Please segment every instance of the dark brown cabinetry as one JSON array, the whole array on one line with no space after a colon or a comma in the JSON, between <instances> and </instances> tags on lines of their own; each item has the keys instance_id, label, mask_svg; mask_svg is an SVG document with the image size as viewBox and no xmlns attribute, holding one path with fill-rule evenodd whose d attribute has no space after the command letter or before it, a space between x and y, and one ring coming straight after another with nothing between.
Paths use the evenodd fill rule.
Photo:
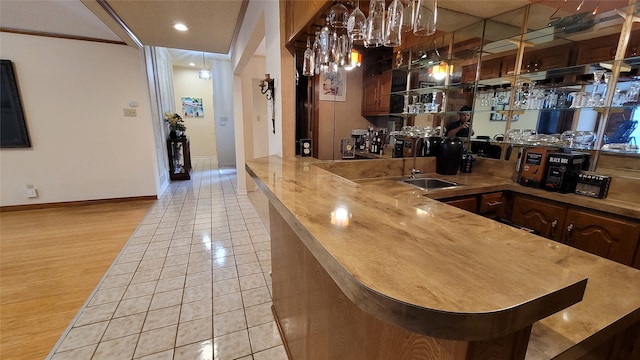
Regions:
<instances>
[{"instance_id":1,"label":"dark brown cabinetry","mask_svg":"<svg viewBox=\"0 0 640 360\"><path fill-rule=\"evenodd\" d=\"M565 206L554 204L545 201L519 195L514 198L511 219L513 223L535 231L540 235L557 241L561 241L561 232L559 229L563 228L565 215L567 210Z\"/></svg>"},{"instance_id":2,"label":"dark brown cabinetry","mask_svg":"<svg viewBox=\"0 0 640 360\"><path fill-rule=\"evenodd\" d=\"M390 109L390 97L392 81L392 73L390 70L378 75L365 77L363 80L363 89L362 112L362 116L372 116L388 114Z\"/></svg>"},{"instance_id":3,"label":"dark brown cabinetry","mask_svg":"<svg viewBox=\"0 0 640 360\"><path fill-rule=\"evenodd\" d=\"M571 246L609 259L627 265L632 265L637 244L640 233L640 224L627 220L574 209L568 209L565 221L564 242Z\"/></svg>"},{"instance_id":4,"label":"dark brown cabinetry","mask_svg":"<svg viewBox=\"0 0 640 360\"><path fill-rule=\"evenodd\" d=\"M476 213L478 204L477 197L475 196L467 196L463 197L448 199L444 200L443 202L449 205L471 212Z\"/></svg>"},{"instance_id":5,"label":"dark brown cabinetry","mask_svg":"<svg viewBox=\"0 0 640 360\"><path fill-rule=\"evenodd\" d=\"M627 265L639 267L638 261L634 261L640 235L640 222L634 220L598 212L565 205L547 200L523 195L514 195L511 220L515 224L535 230L541 235L596 255Z\"/></svg>"},{"instance_id":6,"label":"dark brown cabinetry","mask_svg":"<svg viewBox=\"0 0 640 360\"><path fill-rule=\"evenodd\" d=\"M504 216L504 207L503 192L495 192L493 193L489 193L476 195L472 195L446 199L441 201L445 203L459 208L468 211L479 214L483 216L492 218Z\"/></svg>"}]
</instances>

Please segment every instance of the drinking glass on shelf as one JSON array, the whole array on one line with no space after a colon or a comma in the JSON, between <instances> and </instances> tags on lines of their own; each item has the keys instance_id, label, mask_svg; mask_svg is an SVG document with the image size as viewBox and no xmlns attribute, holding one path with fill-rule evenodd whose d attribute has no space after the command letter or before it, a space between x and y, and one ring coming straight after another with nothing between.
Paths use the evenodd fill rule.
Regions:
<instances>
[{"instance_id":1,"label":"drinking glass on shelf","mask_svg":"<svg viewBox=\"0 0 640 360\"><path fill-rule=\"evenodd\" d=\"M384 33L385 4L385 0L371 0L369 8L369 17L367 18L366 35L364 42L365 47L378 47L384 44Z\"/></svg>"},{"instance_id":2,"label":"drinking glass on shelf","mask_svg":"<svg viewBox=\"0 0 640 360\"><path fill-rule=\"evenodd\" d=\"M558 101L558 95L555 88L552 88L546 98L544 107L549 109L550 108L556 108Z\"/></svg>"},{"instance_id":3,"label":"drinking glass on shelf","mask_svg":"<svg viewBox=\"0 0 640 360\"><path fill-rule=\"evenodd\" d=\"M564 131L561 135L561 140L565 142L570 147L574 147L575 145L575 137L577 136L577 132L576 131L566 130L568 131Z\"/></svg>"},{"instance_id":4,"label":"drinking glass on shelf","mask_svg":"<svg viewBox=\"0 0 640 360\"><path fill-rule=\"evenodd\" d=\"M410 112L409 95L403 95L404 97L404 102L403 113L405 113L405 114Z\"/></svg>"},{"instance_id":5,"label":"drinking glass on shelf","mask_svg":"<svg viewBox=\"0 0 640 360\"><path fill-rule=\"evenodd\" d=\"M429 36L434 34L436 30L437 14L437 0L418 0L415 8L413 20L414 21L413 34L420 36Z\"/></svg>"},{"instance_id":6,"label":"drinking glass on shelf","mask_svg":"<svg viewBox=\"0 0 640 360\"><path fill-rule=\"evenodd\" d=\"M384 42L384 46L391 47L396 47L401 45L401 30L403 18L403 3L399 0L392 0L387 10L386 16L385 35Z\"/></svg>"},{"instance_id":7,"label":"drinking glass on shelf","mask_svg":"<svg viewBox=\"0 0 640 360\"><path fill-rule=\"evenodd\" d=\"M592 148L595 138L595 133L592 131L580 131L581 139L580 137L579 142L580 148L584 149L588 149Z\"/></svg>"},{"instance_id":8,"label":"drinking glass on shelf","mask_svg":"<svg viewBox=\"0 0 640 360\"><path fill-rule=\"evenodd\" d=\"M366 31L366 25L367 21L366 17L359 7L359 0L356 3L356 7L349 16L347 23L347 31L352 41L357 41L365 39Z\"/></svg>"},{"instance_id":9,"label":"drinking glass on shelf","mask_svg":"<svg viewBox=\"0 0 640 360\"><path fill-rule=\"evenodd\" d=\"M522 139L522 130L520 129L509 129L507 132L507 137L506 141L513 143L517 143L521 141Z\"/></svg>"}]
</instances>

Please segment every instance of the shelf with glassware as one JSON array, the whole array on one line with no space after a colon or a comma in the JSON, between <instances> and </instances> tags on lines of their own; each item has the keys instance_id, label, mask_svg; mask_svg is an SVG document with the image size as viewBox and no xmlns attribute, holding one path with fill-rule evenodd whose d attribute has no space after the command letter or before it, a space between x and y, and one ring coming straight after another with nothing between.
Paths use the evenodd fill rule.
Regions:
<instances>
[{"instance_id":1,"label":"shelf with glassware","mask_svg":"<svg viewBox=\"0 0 640 360\"><path fill-rule=\"evenodd\" d=\"M604 134L604 144L634 141L629 136L637 122L632 117L633 112L638 106L638 99L640 91L640 79L637 75L640 68L640 62L631 57L618 64L612 62L589 64L555 69L551 71L532 72L506 78L480 81L474 104L474 129L486 133L487 123L494 121L506 121L510 118L510 127L518 131L525 129L534 129L533 134L527 134L533 142L547 141L551 143L577 136L593 141L575 142L582 149L592 147L595 143L594 129L605 117L609 119ZM607 69L619 68L624 69L614 87L612 83L613 73ZM487 116L486 111L492 112Z\"/></svg>"}]
</instances>

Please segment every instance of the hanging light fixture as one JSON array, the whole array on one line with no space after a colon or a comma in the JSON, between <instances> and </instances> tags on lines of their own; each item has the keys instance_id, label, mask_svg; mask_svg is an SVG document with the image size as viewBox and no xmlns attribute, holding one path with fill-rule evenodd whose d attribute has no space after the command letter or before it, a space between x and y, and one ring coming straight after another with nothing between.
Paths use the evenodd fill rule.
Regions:
<instances>
[{"instance_id":1,"label":"hanging light fixture","mask_svg":"<svg viewBox=\"0 0 640 360\"><path fill-rule=\"evenodd\" d=\"M203 69L198 72L198 75L199 79L207 80L211 79L211 74L209 70L207 68L206 70L206 65L205 61L204 52L202 52L203 64Z\"/></svg>"}]
</instances>

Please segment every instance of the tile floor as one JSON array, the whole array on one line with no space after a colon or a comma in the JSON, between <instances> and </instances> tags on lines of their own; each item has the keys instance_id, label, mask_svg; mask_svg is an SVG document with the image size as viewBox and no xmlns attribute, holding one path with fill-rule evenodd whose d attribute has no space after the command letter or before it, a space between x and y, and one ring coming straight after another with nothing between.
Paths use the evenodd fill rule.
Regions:
<instances>
[{"instance_id":1,"label":"tile floor","mask_svg":"<svg viewBox=\"0 0 640 360\"><path fill-rule=\"evenodd\" d=\"M271 310L270 239L247 196L237 195L235 189L235 170L219 170L209 160L197 160L190 181L176 181L152 207L96 289L48 356L51 360L116 359L211 359L272 360L287 359Z\"/></svg>"}]
</instances>

